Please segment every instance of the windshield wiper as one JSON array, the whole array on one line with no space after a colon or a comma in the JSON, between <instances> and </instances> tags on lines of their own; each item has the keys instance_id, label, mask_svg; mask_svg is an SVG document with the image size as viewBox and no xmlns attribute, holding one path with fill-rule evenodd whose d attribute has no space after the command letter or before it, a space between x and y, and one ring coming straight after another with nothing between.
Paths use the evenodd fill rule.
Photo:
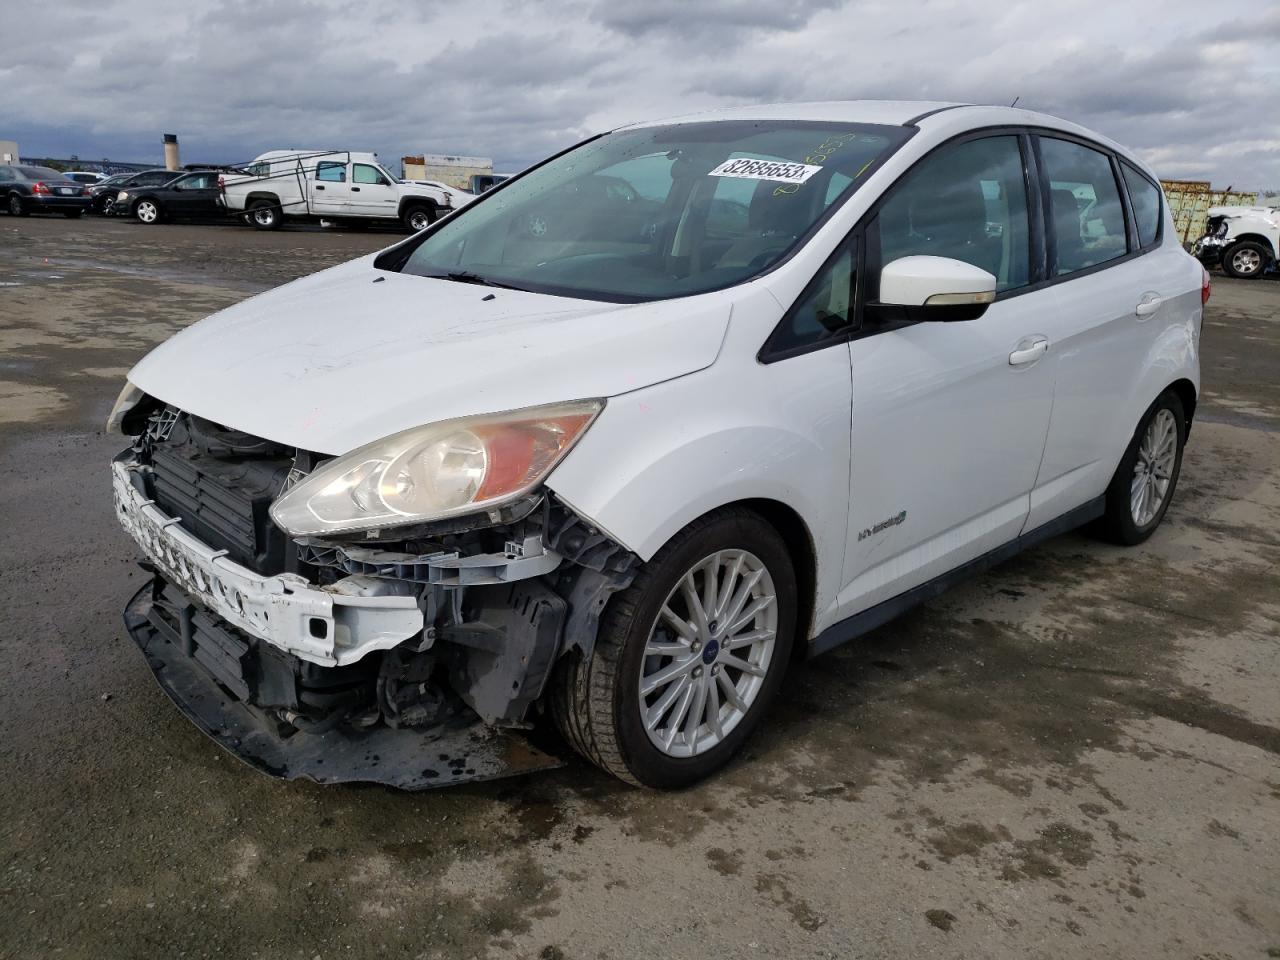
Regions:
<instances>
[{"instance_id":1,"label":"windshield wiper","mask_svg":"<svg viewBox=\"0 0 1280 960\"><path fill-rule=\"evenodd\" d=\"M427 277L435 279L444 279L455 282L474 284L512 290L524 290L520 287L496 281L478 274L467 271L453 271L442 274L426 274Z\"/></svg>"}]
</instances>

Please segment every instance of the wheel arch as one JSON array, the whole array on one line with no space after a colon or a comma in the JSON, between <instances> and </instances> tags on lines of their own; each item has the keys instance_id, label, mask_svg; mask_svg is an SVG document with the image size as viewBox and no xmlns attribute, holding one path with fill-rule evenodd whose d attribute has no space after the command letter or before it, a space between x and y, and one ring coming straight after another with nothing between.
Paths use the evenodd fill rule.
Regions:
<instances>
[{"instance_id":1,"label":"wheel arch","mask_svg":"<svg viewBox=\"0 0 1280 960\"><path fill-rule=\"evenodd\" d=\"M1189 435L1197 403L1197 392L1195 384L1188 378L1181 378L1171 383L1167 389L1172 390L1179 398L1182 404L1184 412L1186 429Z\"/></svg>"},{"instance_id":2,"label":"wheel arch","mask_svg":"<svg viewBox=\"0 0 1280 960\"><path fill-rule=\"evenodd\" d=\"M1275 244L1271 238L1264 234L1252 232L1248 232L1230 237L1228 249L1238 243L1246 241L1257 243L1263 246L1268 250L1271 257L1274 261L1277 255Z\"/></svg>"},{"instance_id":3,"label":"wheel arch","mask_svg":"<svg viewBox=\"0 0 1280 960\"><path fill-rule=\"evenodd\" d=\"M817 549L809 526L795 509L779 500L756 498L737 501L725 506L745 508L759 515L777 531L785 543L793 564L797 587L796 636L792 649L793 659L803 659L806 655L813 628L817 591Z\"/></svg>"},{"instance_id":4,"label":"wheel arch","mask_svg":"<svg viewBox=\"0 0 1280 960\"><path fill-rule=\"evenodd\" d=\"M412 196L402 198L397 211L397 215L401 218L405 217L413 208L421 207L430 211L434 211L438 217L441 207L434 199L429 197Z\"/></svg>"},{"instance_id":5,"label":"wheel arch","mask_svg":"<svg viewBox=\"0 0 1280 960\"><path fill-rule=\"evenodd\" d=\"M260 200L264 200L281 206L283 212L283 206L278 195L269 191L253 191L246 195L245 202L245 208L246 210L254 203Z\"/></svg>"}]
</instances>

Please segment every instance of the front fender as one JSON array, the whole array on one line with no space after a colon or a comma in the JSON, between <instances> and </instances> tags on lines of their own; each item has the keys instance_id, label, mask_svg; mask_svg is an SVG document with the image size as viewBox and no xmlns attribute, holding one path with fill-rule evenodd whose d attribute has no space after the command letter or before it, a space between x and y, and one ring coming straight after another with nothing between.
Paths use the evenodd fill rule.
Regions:
<instances>
[{"instance_id":1,"label":"front fender","mask_svg":"<svg viewBox=\"0 0 1280 960\"><path fill-rule=\"evenodd\" d=\"M847 345L840 344L766 366L727 349L718 363L702 371L610 399L600 417L548 481L548 486L581 514L647 562L688 523L720 507L745 500L772 500L797 513L811 536L816 574L815 627L825 627L824 615L838 591L843 562L847 515L851 389Z\"/></svg>"}]
</instances>

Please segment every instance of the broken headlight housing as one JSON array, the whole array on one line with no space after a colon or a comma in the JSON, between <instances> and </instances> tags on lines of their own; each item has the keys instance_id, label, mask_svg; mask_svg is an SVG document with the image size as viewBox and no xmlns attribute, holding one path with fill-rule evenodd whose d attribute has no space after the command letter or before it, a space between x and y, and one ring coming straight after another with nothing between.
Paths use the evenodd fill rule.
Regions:
<instances>
[{"instance_id":1,"label":"broken headlight housing","mask_svg":"<svg viewBox=\"0 0 1280 960\"><path fill-rule=\"evenodd\" d=\"M578 439L603 407L603 400L586 400L451 420L407 430L330 460L283 493L270 508L271 517L277 525L293 536L323 536L415 524L500 506L527 494L544 479Z\"/></svg>"}]
</instances>

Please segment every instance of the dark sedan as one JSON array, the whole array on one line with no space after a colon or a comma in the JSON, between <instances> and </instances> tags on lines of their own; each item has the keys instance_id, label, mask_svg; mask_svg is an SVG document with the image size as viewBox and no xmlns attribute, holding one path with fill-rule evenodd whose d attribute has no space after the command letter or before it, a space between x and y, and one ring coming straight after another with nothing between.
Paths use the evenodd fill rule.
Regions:
<instances>
[{"instance_id":1,"label":"dark sedan","mask_svg":"<svg viewBox=\"0 0 1280 960\"><path fill-rule=\"evenodd\" d=\"M59 172L49 168L25 165L0 166L0 194L4 199L4 208L13 216L24 216L32 212L57 212L72 218L81 216L91 203L87 190L83 185L69 179Z\"/></svg>"},{"instance_id":2,"label":"dark sedan","mask_svg":"<svg viewBox=\"0 0 1280 960\"><path fill-rule=\"evenodd\" d=\"M220 219L226 215L217 204L218 188L218 172L207 170L184 174L162 186L142 187L128 186L117 195L116 213L126 212L140 223L153 224L163 220L187 220Z\"/></svg>"},{"instance_id":3,"label":"dark sedan","mask_svg":"<svg viewBox=\"0 0 1280 960\"><path fill-rule=\"evenodd\" d=\"M161 168L132 174L105 192L102 213L109 214L130 215L131 199L138 195L138 190L159 187L169 183L186 172L181 170L174 171ZM124 202L117 206L121 193L129 193Z\"/></svg>"},{"instance_id":4,"label":"dark sedan","mask_svg":"<svg viewBox=\"0 0 1280 960\"><path fill-rule=\"evenodd\" d=\"M122 173L111 176L88 187L91 200L91 212L111 215L116 195L126 181L133 177L134 173Z\"/></svg>"}]
</instances>

